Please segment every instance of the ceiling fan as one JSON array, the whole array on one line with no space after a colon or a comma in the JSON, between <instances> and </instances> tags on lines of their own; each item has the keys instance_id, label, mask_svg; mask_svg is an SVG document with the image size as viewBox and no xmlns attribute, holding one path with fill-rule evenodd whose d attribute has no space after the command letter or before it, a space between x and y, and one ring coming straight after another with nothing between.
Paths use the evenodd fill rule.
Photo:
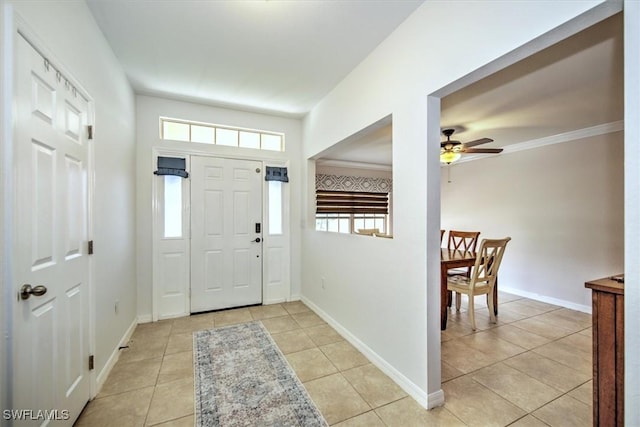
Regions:
<instances>
[{"instance_id":1,"label":"ceiling fan","mask_svg":"<svg viewBox=\"0 0 640 427\"><path fill-rule=\"evenodd\" d=\"M449 164L460 159L462 153L476 153L495 154L500 153L504 150L500 148L470 148L494 141L489 138L483 138L468 142L462 144L460 141L450 140L451 134L452 136L456 129L443 129L442 133L447 137L446 141L441 142L440 162L443 163Z\"/></svg>"}]
</instances>

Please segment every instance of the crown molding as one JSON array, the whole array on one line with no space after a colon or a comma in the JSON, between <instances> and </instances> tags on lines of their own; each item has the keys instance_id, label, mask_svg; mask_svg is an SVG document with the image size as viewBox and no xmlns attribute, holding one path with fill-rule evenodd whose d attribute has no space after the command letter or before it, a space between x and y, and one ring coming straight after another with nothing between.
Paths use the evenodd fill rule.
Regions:
<instances>
[{"instance_id":1,"label":"crown molding","mask_svg":"<svg viewBox=\"0 0 640 427\"><path fill-rule=\"evenodd\" d=\"M555 144L569 142L580 139L607 134L624 130L624 120L619 120L621 121L612 122L581 129L560 134L515 144L504 147L503 153L508 153L532 149Z\"/></svg>"},{"instance_id":2,"label":"crown molding","mask_svg":"<svg viewBox=\"0 0 640 427\"><path fill-rule=\"evenodd\" d=\"M612 122L568 132L514 144L503 147L503 152L498 154L471 156L465 157L455 162L456 164L488 158L521 151L533 149L556 144L569 142L577 140L616 132L624 130L624 120Z\"/></svg>"}]
</instances>

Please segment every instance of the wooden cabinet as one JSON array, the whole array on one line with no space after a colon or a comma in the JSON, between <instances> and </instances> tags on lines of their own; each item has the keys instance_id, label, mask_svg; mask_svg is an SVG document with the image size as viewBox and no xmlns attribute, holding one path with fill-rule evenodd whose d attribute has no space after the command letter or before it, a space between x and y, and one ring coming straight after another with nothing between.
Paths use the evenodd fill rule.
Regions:
<instances>
[{"instance_id":1,"label":"wooden cabinet","mask_svg":"<svg viewBox=\"0 0 640 427\"><path fill-rule=\"evenodd\" d=\"M624 426L624 283L617 281L612 278L604 278L584 283L586 287L592 289L593 355L593 426Z\"/></svg>"}]
</instances>

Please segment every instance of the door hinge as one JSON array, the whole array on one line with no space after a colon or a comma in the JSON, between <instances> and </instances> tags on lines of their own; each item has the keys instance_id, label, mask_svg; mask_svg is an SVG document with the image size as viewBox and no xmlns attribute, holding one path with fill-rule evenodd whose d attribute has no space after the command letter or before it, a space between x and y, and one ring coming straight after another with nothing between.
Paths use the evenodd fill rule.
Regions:
<instances>
[{"instance_id":1,"label":"door hinge","mask_svg":"<svg viewBox=\"0 0 640 427\"><path fill-rule=\"evenodd\" d=\"M94 355L89 355L89 370L94 370Z\"/></svg>"},{"instance_id":2,"label":"door hinge","mask_svg":"<svg viewBox=\"0 0 640 427\"><path fill-rule=\"evenodd\" d=\"M92 140L93 138L93 125L88 125L87 128L87 136L89 140Z\"/></svg>"},{"instance_id":3,"label":"door hinge","mask_svg":"<svg viewBox=\"0 0 640 427\"><path fill-rule=\"evenodd\" d=\"M93 240L89 240L91 241L88 241L88 255L92 255L94 252L94 244Z\"/></svg>"}]
</instances>

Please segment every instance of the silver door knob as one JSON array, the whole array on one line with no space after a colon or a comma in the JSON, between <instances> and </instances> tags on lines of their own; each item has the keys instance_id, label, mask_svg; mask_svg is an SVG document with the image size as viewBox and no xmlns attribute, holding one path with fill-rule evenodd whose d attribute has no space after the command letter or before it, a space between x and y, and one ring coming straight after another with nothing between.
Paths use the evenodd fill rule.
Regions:
<instances>
[{"instance_id":1,"label":"silver door knob","mask_svg":"<svg viewBox=\"0 0 640 427\"><path fill-rule=\"evenodd\" d=\"M38 296L43 296L47 291L47 287L40 285L33 287L29 284L24 284L21 288L19 294L19 298L23 300L29 299L31 295Z\"/></svg>"}]
</instances>

